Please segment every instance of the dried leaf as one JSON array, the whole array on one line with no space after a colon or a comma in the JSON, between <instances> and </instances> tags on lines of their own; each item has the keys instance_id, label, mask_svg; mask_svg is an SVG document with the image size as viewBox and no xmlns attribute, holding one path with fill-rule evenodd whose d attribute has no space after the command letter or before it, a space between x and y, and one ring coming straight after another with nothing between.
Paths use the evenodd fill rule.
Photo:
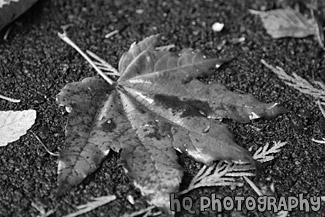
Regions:
<instances>
[{"instance_id":1,"label":"dried leaf","mask_svg":"<svg viewBox=\"0 0 325 217\"><path fill-rule=\"evenodd\" d=\"M0 111L0 146L6 146L7 144L17 140L23 135L26 134L27 130L34 124L36 117L36 111L34 110L26 110L24 111Z\"/></svg>"},{"instance_id":2,"label":"dried leaf","mask_svg":"<svg viewBox=\"0 0 325 217\"><path fill-rule=\"evenodd\" d=\"M36 2L39 0L0 0L0 30L5 26L17 18L28 9Z\"/></svg>"},{"instance_id":3,"label":"dried leaf","mask_svg":"<svg viewBox=\"0 0 325 217\"><path fill-rule=\"evenodd\" d=\"M261 103L251 95L232 93L220 84L204 84L195 78L214 72L213 69L232 59L208 59L202 54L189 49L183 49L179 54L171 52L167 49L155 49L159 40L159 35L149 37L138 43L132 44L128 52L124 53L119 62L119 72L121 76L115 84L109 85L103 81L96 78L89 78L78 83L68 84L58 96L58 102L71 111L66 131L66 149L61 153L59 161L59 193L65 192L71 186L80 183L87 175L95 170L101 161L111 148L117 151L122 149L121 158L127 173L149 202L169 212L169 193L177 192L183 173L182 168L178 163L175 149L188 154L197 160L206 164L210 164L215 160L237 161L251 163L250 167L254 168L255 161L247 150L236 144L231 133L226 126L216 119L228 118L245 123L260 117L272 118L285 111L276 103ZM101 66L105 65L102 60L93 56Z\"/></svg>"},{"instance_id":4,"label":"dried leaf","mask_svg":"<svg viewBox=\"0 0 325 217\"><path fill-rule=\"evenodd\" d=\"M267 11L266 12L250 10L250 13L257 15L259 15L268 34L275 38L291 37L300 38L306 37L310 35L315 35L318 27L313 19L308 19L298 12L290 8L283 9L279 9Z\"/></svg>"}]
</instances>

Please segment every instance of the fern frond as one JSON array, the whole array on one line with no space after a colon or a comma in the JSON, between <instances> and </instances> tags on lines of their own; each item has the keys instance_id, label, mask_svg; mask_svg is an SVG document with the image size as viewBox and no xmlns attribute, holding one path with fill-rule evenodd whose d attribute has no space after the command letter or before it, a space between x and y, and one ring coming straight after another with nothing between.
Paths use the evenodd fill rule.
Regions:
<instances>
[{"instance_id":1,"label":"fern frond","mask_svg":"<svg viewBox=\"0 0 325 217\"><path fill-rule=\"evenodd\" d=\"M254 176L255 174L249 171L255 168L249 164L244 164L244 165L232 163L228 163L224 161L220 161L218 164L214 164L210 166L203 166L196 176L192 180L187 189L178 194L184 194L192 190L200 187L221 186L242 186L243 183L234 179L243 176Z\"/></svg>"},{"instance_id":2,"label":"fern frond","mask_svg":"<svg viewBox=\"0 0 325 217\"><path fill-rule=\"evenodd\" d=\"M275 158L273 155L281 151L281 148L287 144L287 142L275 141L273 141L273 145L270 149L269 147L269 143L266 143L266 145L262 147L261 147L254 153L253 158L258 161L262 163L270 161L274 159Z\"/></svg>"},{"instance_id":3,"label":"fern frond","mask_svg":"<svg viewBox=\"0 0 325 217\"><path fill-rule=\"evenodd\" d=\"M268 64L262 59L261 62L264 65L272 71L289 86L290 86L301 92L312 96L316 99L319 99L324 102L325 100L325 85L321 82L312 82L315 84L312 84L306 80L295 73L293 72L291 76L286 73L281 67L274 67Z\"/></svg>"},{"instance_id":4,"label":"fern frond","mask_svg":"<svg viewBox=\"0 0 325 217\"><path fill-rule=\"evenodd\" d=\"M87 203L82 205L77 206L78 211L75 212L67 215L63 217L73 217L78 216L82 214L86 213L92 210L97 208L98 207L106 204L111 202L112 201L116 199L116 196L114 195L108 195L110 196L105 196L94 198L93 197L93 201Z\"/></svg>"},{"instance_id":5,"label":"fern frond","mask_svg":"<svg viewBox=\"0 0 325 217\"><path fill-rule=\"evenodd\" d=\"M255 168L252 164L248 164L228 163L224 161L220 161L218 164L214 164L210 166L203 166L197 174L192 180L187 189L178 194L183 194L187 193L192 190L200 187L223 186L241 186L244 184L237 178L244 177L255 176L254 172ZM282 147L288 143L279 141L278 142L274 141L271 149L268 142L265 146L258 149L253 156L254 159L263 163L274 159L274 154L280 152Z\"/></svg>"}]
</instances>

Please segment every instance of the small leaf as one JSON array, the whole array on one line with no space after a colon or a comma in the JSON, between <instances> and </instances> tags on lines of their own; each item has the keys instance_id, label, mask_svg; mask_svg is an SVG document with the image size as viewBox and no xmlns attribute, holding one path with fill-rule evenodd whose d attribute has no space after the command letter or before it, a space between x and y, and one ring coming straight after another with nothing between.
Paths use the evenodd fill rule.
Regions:
<instances>
[{"instance_id":1,"label":"small leaf","mask_svg":"<svg viewBox=\"0 0 325 217\"><path fill-rule=\"evenodd\" d=\"M279 9L267 11L266 12L250 10L251 13L254 14L259 15L268 34L274 38L291 37L301 38L306 37L310 35L314 35L317 30L317 26L313 19L308 19L298 12L290 8L286 8L284 9Z\"/></svg>"},{"instance_id":2,"label":"small leaf","mask_svg":"<svg viewBox=\"0 0 325 217\"><path fill-rule=\"evenodd\" d=\"M28 9L35 3L39 0L0 0L0 30L5 26L17 18Z\"/></svg>"},{"instance_id":3,"label":"small leaf","mask_svg":"<svg viewBox=\"0 0 325 217\"><path fill-rule=\"evenodd\" d=\"M26 110L24 111L0 111L0 146L5 146L9 143L18 140L22 135L26 134L27 130L34 124L36 117L36 111L34 110Z\"/></svg>"}]
</instances>

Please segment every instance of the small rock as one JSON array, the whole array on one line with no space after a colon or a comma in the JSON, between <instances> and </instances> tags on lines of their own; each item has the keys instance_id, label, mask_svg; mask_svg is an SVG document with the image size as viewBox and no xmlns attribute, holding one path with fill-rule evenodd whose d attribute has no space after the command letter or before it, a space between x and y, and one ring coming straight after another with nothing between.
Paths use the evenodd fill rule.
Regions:
<instances>
[{"instance_id":1,"label":"small rock","mask_svg":"<svg viewBox=\"0 0 325 217\"><path fill-rule=\"evenodd\" d=\"M219 32L223 30L224 26L224 24L223 23L215 22L212 26L212 30L216 32Z\"/></svg>"}]
</instances>

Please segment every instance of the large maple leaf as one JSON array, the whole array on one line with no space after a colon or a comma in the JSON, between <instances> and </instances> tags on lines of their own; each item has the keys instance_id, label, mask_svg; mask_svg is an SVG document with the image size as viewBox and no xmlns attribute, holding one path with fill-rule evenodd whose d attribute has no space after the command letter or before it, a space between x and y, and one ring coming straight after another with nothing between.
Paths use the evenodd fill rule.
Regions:
<instances>
[{"instance_id":1,"label":"large maple leaf","mask_svg":"<svg viewBox=\"0 0 325 217\"><path fill-rule=\"evenodd\" d=\"M102 160L110 150L121 151L121 157L127 173L150 203L167 210L169 209L169 193L177 192L183 173L182 169L177 160L176 150L186 153L198 161L208 164L216 160L223 160L255 163L248 151L235 143L233 136L221 119L228 118L244 123L262 117L273 118L284 111L275 103L262 103L249 94L240 94L231 92L222 85L217 83L205 84L195 78L214 71L209 69L218 67L227 60L209 59L202 54L189 49L184 49L178 54L164 49L160 50L155 48L159 40L158 34L147 38L137 44L132 44L129 50L121 57L118 68L121 75L113 85L109 85L103 80L95 77L87 78L80 82L71 83L65 86L57 97L59 104L67 107L71 111L66 129L66 147L60 155L58 168L59 178L59 193L63 193L70 187L79 183L89 174L95 171Z\"/></svg>"}]
</instances>

